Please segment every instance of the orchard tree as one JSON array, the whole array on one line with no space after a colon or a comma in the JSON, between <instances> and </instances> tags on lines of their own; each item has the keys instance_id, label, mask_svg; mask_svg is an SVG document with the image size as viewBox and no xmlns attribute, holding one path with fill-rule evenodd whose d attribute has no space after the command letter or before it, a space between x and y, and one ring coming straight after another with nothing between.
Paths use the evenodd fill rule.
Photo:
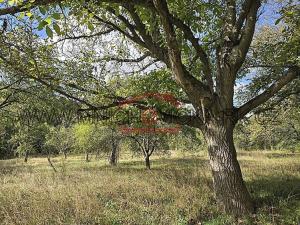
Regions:
<instances>
[{"instance_id":1,"label":"orchard tree","mask_svg":"<svg viewBox=\"0 0 300 225\"><path fill-rule=\"evenodd\" d=\"M24 157L24 161L27 162L30 153L36 154L41 153L43 153L45 145L46 137L49 128L47 124L40 123L36 123L34 124L20 124L17 131L12 137L10 140L10 144L11 143L15 146L15 150L17 154L25 156Z\"/></svg>"},{"instance_id":2,"label":"orchard tree","mask_svg":"<svg viewBox=\"0 0 300 225\"><path fill-rule=\"evenodd\" d=\"M77 151L86 153L86 161L89 162L90 160L89 155L92 153L96 153L98 156L100 152L107 154L115 154L113 158L113 163L111 163L111 156L109 157L111 164L115 165L117 159L118 149L118 145L116 142L115 135L113 130L102 125L98 123L85 122L81 122L74 125L73 130L75 137L75 147Z\"/></svg>"},{"instance_id":3,"label":"orchard tree","mask_svg":"<svg viewBox=\"0 0 300 225\"><path fill-rule=\"evenodd\" d=\"M72 150L74 146L75 140L74 136L73 131L71 128L67 128L62 126L63 127L51 127L48 134L46 136L46 144L49 148L53 148L56 152L62 152L66 160L67 157L67 153L68 153Z\"/></svg>"},{"instance_id":4,"label":"orchard tree","mask_svg":"<svg viewBox=\"0 0 300 225\"><path fill-rule=\"evenodd\" d=\"M258 108L252 116L242 121L237 125L237 129L235 131L235 136L238 147L244 149L253 149L257 150L268 149L273 149L289 150L293 152L299 150L300 132L300 128L299 95L295 95L283 100L280 98L273 102L271 101L262 107ZM280 104L273 104L279 102L281 99Z\"/></svg>"},{"instance_id":5,"label":"orchard tree","mask_svg":"<svg viewBox=\"0 0 300 225\"><path fill-rule=\"evenodd\" d=\"M166 153L166 152L169 148L168 144L168 140L166 134L160 134L149 132L145 132L147 133L133 133L127 136L132 140L131 144L131 148L133 151L137 151L143 155L145 160L145 164L146 168L150 170L151 166L150 158L154 152L158 153Z\"/></svg>"},{"instance_id":6,"label":"orchard tree","mask_svg":"<svg viewBox=\"0 0 300 225\"><path fill-rule=\"evenodd\" d=\"M112 127L107 127L106 130L107 133L103 133L104 138L106 141L106 145L108 149L110 149L109 161L110 165L114 166L117 165L118 159L119 159L120 149L120 143L123 137L123 136L115 127L111 126Z\"/></svg>"},{"instance_id":7,"label":"orchard tree","mask_svg":"<svg viewBox=\"0 0 300 225\"><path fill-rule=\"evenodd\" d=\"M288 32L282 33L283 40L278 46L268 45L266 50L276 53L276 59L270 61L263 57L265 53L260 51L255 52L249 51L255 32L256 25L260 11L264 2L259 0L248 0L240 1L228 0L224 1L158 0L123 0L83 1L43 0L27 1L17 0L13 6L4 3L0 10L0 15L4 15L20 13L21 18L25 15L39 21L39 30L44 27L49 37L53 36L52 28L59 34L59 24L50 22L60 18L57 10L66 6L65 15L78 20L96 33L81 36L81 37L106 35L112 31L120 33L131 42L131 47L141 52L141 57L125 59L112 57L108 59L123 62L139 62L151 58L160 62L167 67L178 84L178 88L183 90L195 110L195 115L174 116L161 112L161 120L191 126L200 129L207 142L216 198L225 211L237 215L250 213L254 211L254 204L243 180L241 170L237 158L233 140L233 130L237 122L244 117L254 109L267 101L275 95L284 87L299 77L299 62L297 58L297 50L299 50L299 36L296 31L298 22L297 11L292 1L284 8L281 22L287 27ZM251 72L263 77L265 82L256 85L256 94L238 106L234 104L235 84L238 79L245 75L246 68L254 68ZM6 55L1 53L1 60L9 63ZM7 24L3 23L2 35L5 34ZM117 106L117 98L115 103L111 103L107 107ZM96 27L107 28L102 33ZM94 107L88 106L94 109L102 109L106 107ZM41 78L31 77L41 83Z\"/></svg>"}]
</instances>

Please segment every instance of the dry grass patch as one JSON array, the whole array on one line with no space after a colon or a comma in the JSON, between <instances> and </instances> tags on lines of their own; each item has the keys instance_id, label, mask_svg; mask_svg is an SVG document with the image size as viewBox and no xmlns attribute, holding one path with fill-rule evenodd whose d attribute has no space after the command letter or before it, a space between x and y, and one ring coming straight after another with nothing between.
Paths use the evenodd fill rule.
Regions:
<instances>
[{"instance_id":1,"label":"dry grass patch","mask_svg":"<svg viewBox=\"0 0 300 225\"><path fill-rule=\"evenodd\" d=\"M166 225L186 224L192 220L207 224L233 224L238 222L219 212L213 197L211 175L205 154L187 155L183 159L176 153L167 158L153 160L153 170L145 171L143 162L136 159L122 159L118 167L112 168L103 160L86 163L83 156L69 157L66 161L59 157L52 160L59 172L54 173L44 158L38 158L30 159L26 165L20 160L14 160L0 161L0 224L81 224L97 224L101 225L126 224L138 225L149 224L157 225L161 224ZM299 201L300 179L299 154L287 155L280 153L242 152L239 156L246 181L252 194L258 203L258 213L255 218L240 220L240 224L295 224L299 223L300 213Z\"/></svg>"}]
</instances>

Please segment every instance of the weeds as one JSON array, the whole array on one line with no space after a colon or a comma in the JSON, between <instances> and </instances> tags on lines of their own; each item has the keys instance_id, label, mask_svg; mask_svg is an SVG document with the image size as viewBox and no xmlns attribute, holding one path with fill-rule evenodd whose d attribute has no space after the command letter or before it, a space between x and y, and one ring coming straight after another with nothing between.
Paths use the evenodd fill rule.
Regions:
<instances>
[{"instance_id":1,"label":"weeds","mask_svg":"<svg viewBox=\"0 0 300 225\"><path fill-rule=\"evenodd\" d=\"M0 161L0 224L6 225L11 224L89 224L110 225L115 224L152 225L216 224L259 224L263 225L272 224L298 224L300 219L300 155L269 152L239 153L240 162L247 185L257 204L257 214L250 218L235 219L223 214L219 211L213 196L211 176L207 159L204 153L194 155L186 155L184 159L174 155L167 158L153 160L153 167L152 171L146 171L142 160L122 158L117 167L111 168L106 161L96 160L86 163L83 156L70 156L66 160L59 157L53 158L52 162L56 169L56 174L49 166L46 158L31 158L26 165L20 160L14 160Z\"/></svg>"}]
</instances>

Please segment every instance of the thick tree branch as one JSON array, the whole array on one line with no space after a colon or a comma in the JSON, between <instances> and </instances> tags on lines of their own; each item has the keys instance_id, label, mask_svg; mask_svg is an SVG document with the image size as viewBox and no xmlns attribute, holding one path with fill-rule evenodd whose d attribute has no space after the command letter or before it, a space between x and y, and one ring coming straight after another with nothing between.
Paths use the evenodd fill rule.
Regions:
<instances>
[{"instance_id":1,"label":"thick tree branch","mask_svg":"<svg viewBox=\"0 0 300 225\"><path fill-rule=\"evenodd\" d=\"M226 1L227 9L227 18L224 18L227 20L227 24L228 23L234 26L234 25L236 21L236 0L228 0Z\"/></svg>"},{"instance_id":2,"label":"thick tree branch","mask_svg":"<svg viewBox=\"0 0 300 225\"><path fill-rule=\"evenodd\" d=\"M183 22L182 20L170 13L169 14L170 20L171 20L173 24L183 32L185 39L186 39L191 42L191 43L196 51L197 55L200 59L202 63L203 67L203 71L205 80L206 80L208 85L211 89L212 91L213 87L213 84L211 68L211 64L208 56L202 47L199 43L199 39L195 37L190 27ZM138 30L144 39L147 44L147 40L148 40L153 43L153 41L150 35L148 35L145 26L137 14L134 10L134 8L131 4L127 4L125 7L127 8L131 15L136 25ZM150 10L151 10L155 13L159 13L155 7L155 5L151 3L148 4Z\"/></svg>"},{"instance_id":3,"label":"thick tree branch","mask_svg":"<svg viewBox=\"0 0 300 225\"><path fill-rule=\"evenodd\" d=\"M295 95L295 96L299 96L300 92L300 88L299 90L290 92L289 93L285 93L284 95L276 97L275 101L274 102L270 102L272 103L266 107L260 108L257 110L255 110L255 114L259 114L264 112L272 110L276 108L276 106L280 105L281 103L282 102L288 98L289 97Z\"/></svg>"},{"instance_id":4,"label":"thick tree branch","mask_svg":"<svg viewBox=\"0 0 300 225\"><path fill-rule=\"evenodd\" d=\"M12 15L21 12L27 11L39 6L45 5L56 4L64 2L66 2L66 0L36 0L33 2L29 4L30 0L25 0L23 3L23 4L18 5L0 9L0 16L9 14ZM126 4L138 5L149 6L149 0L103 0L98 0L97 3L101 3L105 2L109 3Z\"/></svg>"},{"instance_id":5,"label":"thick tree branch","mask_svg":"<svg viewBox=\"0 0 300 225\"><path fill-rule=\"evenodd\" d=\"M9 8L4 8L0 9L0 17L1 15L5 15L9 14L12 15L17 13L26 11L34 8L38 6L53 4L63 2L63 0L35 0L35 1L31 3L30 2L30 0L26 0L28 1L24 1L23 4L15 6L7 7ZM30 3L30 4L28 6L28 3Z\"/></svg>"},{"instance_id":6,"label":"thick tree branch","mask_svg":"<svg viewBox=\"0 0 300 225\"><path fill-rule=\"evenodd\" d=\"M211 90L213 90L213 82L212 77L211 64L208 56L199 43L199 39L195 37L192 31L189 26L186 25L183 21L176 17L172 15L171 16L172 22L180 29L181 29L184 34L185 38L191 42L193 46L197 53L197 55L200 59L202 63L203 69L204 77Z\"/></svg>"},{"instance_id":7,"label":"thick tree branch","mask_svg":"<svg viewBox=\"0 0 300 225\"><path fill-rule=\"evenodd\" d=\"M168 67L170 67L170 63L168 58L167 55L167 51L168 50L163 47L158 45L148 33L145 25L142 21L138 14L136 12L134 6L127 4L124 7L127 9L131 17L135 24L135 28L136 30L142 38L146 45L146 47L151 53L152 57L156 58L160 60L165 63ZM155 32L159 33L159 30Z\"/></svg>"},{"instance_id":8,"label":"thick tree branch","mask_svg":"<svg viewBox=\"0 0 300 225\"><path fill-rule=\"evenodd\" d=\"M253 0L245 0L242 6L242 8L239 16L236 22L235 26L237 31L237 35L239 35L243 25L251 7L251 5L253 2Z\"/></svg>"},{"instance_id":9,"label":"thick tree branch","mask_svg":"<svg viewBox=\"0 0 300 225\"><path fill-rule=\"evenodd\" d=\"M184 126L190 126L195 128L199 128L199 129L203 128L203 122L199 117L195 116L184 115L180 116L173 115L160 111L158 111L159 115L161 116L161 120L167 123L172 123Z\"/></svg>"},{"instance_id":10,"label":"thick tree branch","mask_svg":"<svg viewBox=\"0 0 300 225\"><path fill-rule=\"evenodd\" d=\"M157 11L159 15L165 32L168 49L168 53L171 65L171 68L175 75L175 77L178 82L186 91L189 96L193 101L194 104L198 106L201 105L200 100L206 98L211 99L211 95L210 88L198 80L189 73L184 66L182 62L181 55L181 51L180 51L176 37L176 34L171 20L171 16L168 9L168 6L165 0L154 0L154 4Z\"/></svg>"},{"instance_id":11,"label":"thick tree branch","mask_svg":"<svg viewBox=\"0 0 300 225\"><path fill-rule=\"evenodd\" d=\"M132 59L128 59L113 57L106 57L96 60L99 61L114 61L118 62L131 63L137 63L142 61L151 55L150 54L149 52L148 52L143 55L137 58Z\"/></svg>"},{"instance_id":12,"label":"thick tree branch","mask_svg":"<svg viewBox=\"0 0 300 225\"><path fill-rule=\"evenodd\" d=\"M252 0L251 3L249 11L246 17L246 20L245 25L242 31L241 37L239 41L239 44L233 48L231 56L231 62L233 62L236 71L241 67L244 62L246 56L249 48L251 44L255 30L255 26L257 21L257 13L259 8L261 4L260 0Z\"/></svg>"},{"instance_id":13,"label":"thick tree branch","mask_svg":"<svg viewBox=\"0 0 300 225\"><path fill-rule=\"evenodd\" d=\"M127 18L122 17L122 19L125 19L127 28L131 31L132 35L125 31L115 24L109 21L105 20L98 16L89 9L88 8L88 12L92 14L93 14L93 18L102 23L107 25L113 29L119 32L128 38L132 41L136 43L145 48L146 48L146 45L140 38L136 33L132 24L129 23L126 19Z\"/></svg>"},{"instance_id":14,"label":"thick tree branch","mask_svg":"<svg viewBox=\"0 0 300 225\"><path fill-rule=\"evenodd\" d=\"M264 103L281 90L281 88L282 88L293 80L297 78L299 78L300 72L300 68L296 66L297 67L290 68L286 73L286 75L281 76L279 79L263 92L240 107L237 111L238 115L238 119L242 119L245 115L258 106Z\"/></svg>"},{"instance_id":15,"label":"thick tree branch","mask_svg":"<svg viewBox=\"0 0 300 225\"><path fill-rule=\"evenodd\" d=\"M78 40L84 38L89 39L87 38L92 38L111 33L111 32L115 30L111 28L104 31L101 31L90 35L86 35L72 36L67 36L51 44L53 44L54 45L67 40Z\"/></svg>"}]
</instances>

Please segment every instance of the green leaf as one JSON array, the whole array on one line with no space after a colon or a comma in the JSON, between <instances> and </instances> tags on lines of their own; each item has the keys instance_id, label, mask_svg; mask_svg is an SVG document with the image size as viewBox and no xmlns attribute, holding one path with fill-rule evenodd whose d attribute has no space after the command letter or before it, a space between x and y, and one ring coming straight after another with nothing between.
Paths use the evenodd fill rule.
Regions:
<instances>
[{"instance_id":1,"label":"green leaf","mask_svg":"<svg viewBox=\"0 0 300 225\"><path fill-rule=\"evenodd\" d=\"M48 27L50 26L46 26L46 33L48 37L53 38L53 31Z\"/></svg>"},{"instance_id":2,"label":"green leaf","mask_svg":"<svg viewBox=\"0 0 300 225\"><path fill-rule=\"evenodd\" d=\"M94 29L94 27L92 23L88 22L88 24L87 25L89 30L93 31Z\"/></svg>"},{"instance_id":3,"label":"green leaf","mask_svg":"<svg viewBox=\"0 0 300 225\"><path fill-rule=\"evenodd\" d=\"M57 20L60 20L61 19L61 15L58 13L53 13L52 15L52 19L53 18Z\"/></svg>"},{"instance_id":4,"label":"green leaf","mask_svg":"<svg viewBox=\"0 0 300 225\"><path fill-rule=\"evenodd\" d=\"M53 28L58 35L62 34L61 33L61 31L59 25L57 23L53 23Z\"/></svg>"},{"instance_id":5,"label":"green leaf","mask_svg":"<svg viewBox=\"0 0 300 225\"><path fill-rule=\"evenodd\" d=\"M40 10L41 14L45 15L47 11L46 10L45 8L41 6L40 8L39 6L39 12Z\"/></svg>"},{"instance_id":6,"label":"green leaf","mask_svg":"<svg viewBox=\"0 0 300 225\"><path fill-rule=\"evenodd\" d=\"M39 31L43 30L44 28L48 23L47 22L43 20L43 21L40 22L37 28Z\"/></svg>"},{"instance_id":7,"label":"green leaf","mask_svg":"<svg viewBox=\"0 0 300 225\"><path fill-rule=\"evenodd\" d=\"M35 65L35 61L32 59L30 59L29 62L31 65Z\"/></svg>"},{"instance_id":8,"label":"green leaf","mask_svg":"<svg viewBox=\"0 0 300 225\"><path fill-rule=\"evenodd\" d=\"M32 17L32 13L31 12L27 12L25 13L27 17Z\"/></svg>"},{"instance_id":9,"label":"green leaf","mask_svg":"<svg viewBox=\"0 0 300 225\"><path fill-rule=\"evenodd\" d=\"M282 19L282 17L280 18L275 21L275 25L277 25Z\"/></svg>"},{"instance_id":10,"label":"green leaf","mask_svg":"<svg viewBox=\"0 0 300 225\"><path fill-rule=\"evenodd\" d=\"M21 12L19 16L18 17L19 19L23 19L25 15L25 12ZM1 1L2 0L0 0L0 1Z\"/></svg>"},{"instance_id":11,"label":"green leaf","mask_svg":"<svg viewBox=\"0 0 300 225\"><path fill-rule=\"evenodd\" d=\"M14 0L9 0L8 3L10 6L13 6L15 2Z\"/></svg>"},{"instance_id":12,"label":"green leaf","mask_svg":"<svg viewBox=\"0 0 300 225\"><path fill-rule=\"evenodd\" d=\"M47 18L43 21L47 22L48 25L50 25L52 21L52 18L50 17Z\"/></svg>"}]
</instances>

